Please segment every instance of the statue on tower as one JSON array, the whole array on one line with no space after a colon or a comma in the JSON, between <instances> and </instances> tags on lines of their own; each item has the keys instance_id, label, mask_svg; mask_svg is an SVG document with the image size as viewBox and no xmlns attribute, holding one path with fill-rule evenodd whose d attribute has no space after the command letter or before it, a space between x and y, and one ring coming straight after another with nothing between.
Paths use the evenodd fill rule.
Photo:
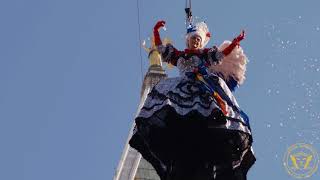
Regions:
<instances>
[{"instance_id":1,"label":"statue on tower","mask_svg":"<svg viewBox=\"0 0 320 180\"><path fill-rule=\"evenodd\" d=\"M150 64L150 66L162 66L161 54L160 53L157 48L156 44L155 43L154 36L152 36L150 40L151 46L149 49L148 46L147 48L145 40L143 43L143 47L148 54L149 54L148 56ZM168 38L164 38L163 43L163 45L172 44L172 41Z\"/></svg>"}]
</instances>

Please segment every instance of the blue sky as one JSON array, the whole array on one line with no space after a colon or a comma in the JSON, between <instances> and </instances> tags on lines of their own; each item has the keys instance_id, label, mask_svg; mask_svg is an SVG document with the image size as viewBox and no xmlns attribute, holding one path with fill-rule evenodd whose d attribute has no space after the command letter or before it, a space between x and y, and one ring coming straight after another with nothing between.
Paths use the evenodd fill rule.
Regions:
<instances>
[{"instance_id":1,"label":"blue sky","mask_svg":"<svg viewBox=\"0 0 320 180\"><path fill-rule=\"evenodd\" d=\"M52 1L28 0L5 0L0 2L0 142L0 179L13 180L90 180L112 179L138 106L141 81L139 46L136 1L85 0L60 0ZM233 0L223 1L198 0L193 2L193 15L207 22L213 37L209 45L218 45L227 39L231 40L244 28L248 37L241 43L249 59L246 83L235 92L240 106L250 115L254 138L254 148L258 160L249 173L249 179L276 179L289 180L294 178L289 176L283 166L283 157L288 147L295 143L302 142L309 143L320 152L320 83L320 24L319 1L313 0L256 1L252 0L240 1ZM154 0L140 0L141 37L145 39L149 37L153 26L159 18L167 21L167 31L161 32L162 37L169 36L177 48L184 49L184 1ZM143 51L143 74L148 68L147 55ZM320 175L319 170L309 180L316 180ZM168 70L169 76L177 76L176 71Z\"/></svg>"}]
</instances>

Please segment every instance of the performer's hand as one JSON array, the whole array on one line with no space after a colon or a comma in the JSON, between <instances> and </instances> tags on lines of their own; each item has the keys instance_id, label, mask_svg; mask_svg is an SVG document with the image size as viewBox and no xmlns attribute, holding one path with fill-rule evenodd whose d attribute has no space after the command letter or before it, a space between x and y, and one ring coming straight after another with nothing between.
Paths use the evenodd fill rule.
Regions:
<instances>
[{"instance_id":1,"label":"performer's hand","mask_svg":"<svg viewBox=\"0 0 320 180\"><path fill-rule=\"evenodd\" d=\"M243 29L240 34L241 35L239 35L233 40L233 44L234 43L239 46L240 45L240 41L242 41L245 37L245 32Z\"/></svg>"},{"instance_id":2,"label":"performer's hand","mask_svg":"<svg viewBox=\"0 0 320 180\"><path fill-rule=\"evenodd\" d=\"M160 28L165 26L165 21L161 20L159 21L158 21L154 27L154 31L159 31Z\"/></svg>"},{"instance_id":3,"label":"performer's hand","mask_svg":"<svg viewBox=\"0 0 320 180\"><path fill-rule=\"evenodd\" d=\"M245 37L245 31L243 29L240 34L237 38L239 41L243 40Z\"/></svg>"}]
</instances>

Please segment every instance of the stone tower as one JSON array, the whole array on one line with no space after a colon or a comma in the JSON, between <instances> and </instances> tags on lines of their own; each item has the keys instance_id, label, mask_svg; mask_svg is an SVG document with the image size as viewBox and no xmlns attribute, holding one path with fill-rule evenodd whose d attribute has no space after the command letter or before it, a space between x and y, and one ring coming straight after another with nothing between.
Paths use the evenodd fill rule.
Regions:
<instances>
[{"instance_id":1,"label":"stone tower","mask_svg":"<svg viewBox=\"0 0 320 180\"><path fill-rule=\"evenodd\" d=\"M146 160L142 158L141 154L134 149L130 147L128 143L132 135L135 124L133 124L131 129L124 149L121 158L116 172L113 180L160 180L156 172L150 164ZM139 108L138 107L138 113L141 108L148 94L154 85L158 83L162 79L168 77L162 67L161 57L156 48L154 44L153 39L151 48L146 48L144 44L145 49L149 54L148 59L149 57L150 65L148 71L145 76L144 79L141 91L141 98ZM168 40L164 40L164 42L169 42Z\"/></svg>"}]
</instances>

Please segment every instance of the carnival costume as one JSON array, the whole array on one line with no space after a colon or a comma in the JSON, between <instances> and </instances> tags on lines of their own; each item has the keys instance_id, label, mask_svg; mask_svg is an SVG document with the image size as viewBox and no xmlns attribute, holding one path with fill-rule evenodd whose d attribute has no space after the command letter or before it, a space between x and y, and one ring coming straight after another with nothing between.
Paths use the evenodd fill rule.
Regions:
<instances>
[{"instance_id":1,"label":"carnival costume","mask_svg":"<svg viewBox=\"0 0 320 180\"><path fill-rule=\"evenodd\" d=\"M180 76L161 80L149 93L135 120L136 126L129 144L141 153L143 157L151 163L161 178L166 179L171 176L180 176L174 173L179 163L194 164L199 163L215 169L211 179L219 175L219 169L228 168L232 170L237 169L244 177L255 160L252 149L252 136L248 117L241 109L232 93L236 87L244 82L247 59L239 43L244 37L244 32L232 41L225 41L220 47L204 48L211 37L207 26L204 22L188 25L186 39L187 47L191 37L200 35L202 48L198 49L186 49L182 51L177 50L172 44L162 44L158 30L164 25L165 21L159 21L154 28L154 36L157 49L162 57L162 61L178 67Z\"/></svg>"}]
</instances>

